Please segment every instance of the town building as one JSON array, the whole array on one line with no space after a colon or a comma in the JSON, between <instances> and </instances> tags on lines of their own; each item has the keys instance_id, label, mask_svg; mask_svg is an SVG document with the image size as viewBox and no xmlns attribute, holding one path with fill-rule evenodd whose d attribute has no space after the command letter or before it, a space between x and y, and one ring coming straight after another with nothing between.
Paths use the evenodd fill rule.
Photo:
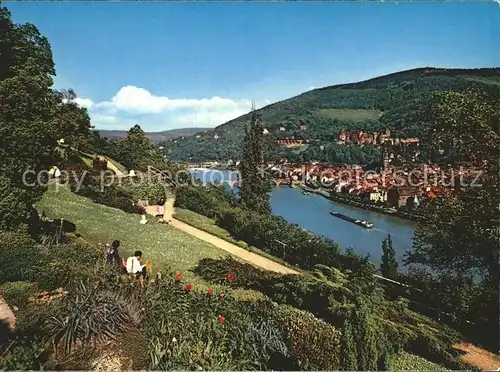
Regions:
<instances>
[{"instance_id":1,"label":"town building","mask_svg":"<svg viewBox=\"0 0 500 372\"><path fill-rule=\"evenodd\" d=\"M412 206L414 198L418 191L414 187L406 186L392 186L387 192L387 202L391 205L398 208L404 206Z\"/></svg>"},{"instance_id":2,"label":"town building","mask_svg":"<svg viewBox=\"0 0 500 372\"><path fill-rule=\"evenodd\" d=\"M306 140L298 139L280 139L275 141L275 144L279 145L277 146L288 148L299 147L303 146L307 144L307 142Z\"/></svg>"}]
</instances>

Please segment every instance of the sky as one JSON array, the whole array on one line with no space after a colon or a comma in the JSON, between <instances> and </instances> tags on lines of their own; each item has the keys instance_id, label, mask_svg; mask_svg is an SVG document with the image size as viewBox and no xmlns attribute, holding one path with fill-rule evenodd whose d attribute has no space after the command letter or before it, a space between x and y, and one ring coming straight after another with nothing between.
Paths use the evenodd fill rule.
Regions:
<instances>
[{"instance_id":1,"label":"sky","mask_svg":"<svg viewBox=\"0 0 500 372\"><path fill-rule=\"evenodd\" d=\"M424 66L458 68L500 67L500 3L493 2L211 2L25 2L4 2L16 23L33 23L51 43L57 74L54 84L56 89L73 88L78 96L78 103L88 109L94 126L99 129L127 129L138 123L146 132L188 127L214 127L248 112L254 99L257 108L320 87L363 80L397 71Z\"/></svg>"}]
</instances>

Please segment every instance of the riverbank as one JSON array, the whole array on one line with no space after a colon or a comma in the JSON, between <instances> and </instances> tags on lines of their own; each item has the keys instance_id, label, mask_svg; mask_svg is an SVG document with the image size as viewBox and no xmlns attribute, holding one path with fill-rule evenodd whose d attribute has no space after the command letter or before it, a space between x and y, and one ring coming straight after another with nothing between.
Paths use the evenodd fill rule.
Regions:
<instances>
[{"instance_id":1,"label":"riverbank","mask_svg":"<svg viewBox=\"0 0 500 372\"><path fill-rule=\"evenodd\" d=\"M320 195L330 200L340 203L345 204L363 209L372 211L416 222L423 222L423 218L411 214L399 211L395 209L391 209L377 206L356 201L349 198L344 197L340 195L333 194L326 190L321 188L317 189L313 189L305 185L301 185L301 188L305 191L319 195Z\"/></svg>"}]
</instances>

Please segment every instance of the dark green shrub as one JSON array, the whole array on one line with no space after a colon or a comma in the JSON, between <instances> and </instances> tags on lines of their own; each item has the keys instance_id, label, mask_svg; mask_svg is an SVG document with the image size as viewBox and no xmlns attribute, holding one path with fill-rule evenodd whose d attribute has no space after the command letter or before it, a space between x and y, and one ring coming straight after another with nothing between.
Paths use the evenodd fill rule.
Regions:
<instances>
[{"instance_id":1,"label":"dark green shrub","mask_svg":"<svg viewBox=\"0 0 500 372\"><path fill-rule=\"evenodd\" d=\"M51 247L46 254L44 266L37 266L35 270L35 277L38 282L40 290L53 290L60 287L65 287L75 281L97 279L106 275L110 268L105 265L105 252L96 247L81 240L77 240L68 244L64 244Z\"/></svg>"},{"instance_id":2,"label":"dark green shrub","mask_svg":"<svg viewBox=\"0 0 500 372\"><path fill-rule=\"evenodd\" d=\"M221 260L207 259L200 261L194 272L206 280L217 283L261 291L277 303L289 305L306 311L340 329L346 327L342 332L340 359L343 369L356 369L371 370L385 368L393 354L405 350L434 362L454 369L465 365L456 358L457 354L451 351L451 345L460 340L460 336L442 325L437 324L428 318L398 306L393 302L386 301L381 297L380 288L364 288L367 283L359 283L359 278L351 279L336 269L317 265L312 275L282 275L266 272L248 264L242 263L231 258ZM226 277L231 273L231 281Z\"/></svg>"},{"instance_id":3,"label":"dark green shrub","mask_svg":"<svg viewBox=\"0 0 500 372\"><path fill-rule=\"evenodd\" d=\"M40 263L43 258L40 249L36 247L35 243L30 236L24 233L4 232L0 232L0 283L8 281L12 282L23 281L32 281L34 278L34 267Z\"/></svg>"},{"instance_id":4,"label":"dark green shrub","mask_svg":"<svg viewBox=\"0 0 500 372\"><path fill-rule=\"evenodd\" d=\"M239 262L231 258L227 258L223 260L203 259L193 271L206 280L222 284L226 283L232 286L257 290L262 292L278 303L287 304L307 311L322 319L336 326L342 326L345 316L353 306L354 293L347 285L349 283L343 274L333 269L325 268L327 275L318 268L313 275L280 275L261 270L249 264ZM227 274L231 274L231 281L227 279Z\"/></svg>"},{"instance_id":5,"label":"dark green shrub","mask_svg":"<svg viewBox=\"0 0 500 372\"><path fill-rule=\"evenodd\" d=\"M18 371L41 370L46 359L43 357L45 350L42 338L29 339L19 338L11 341L11 345L5 353L3 353L0 347L0 351L2 356L0 359L0 370L5 371Z\"/></svg>"},{"instance_id":6,"label":"dark green shrub","mask_svg":"<svg viewBox=\"0 0 500 372\"><path fill-rule=\"evenodd\" d=\"M340 364L341 370L346 371L353 371L358 370L357 352L356 341L355 343L354 324L353 326L350 316L344 322L341 333L340 340Z\"/></svg>"},{"instance_id":7,"label":"dark green shrub","mask_svg":"<svg viewBox=\"0 0 500 372\"><path fill-rule=\"evenodd\" d=\"M332 371L340 369L339 352L339 342L340 334L334 327L315 317L310 313L298 310L290 306L277 306L273 315L273 317L281 327L286 339L287 345L289 352L298 362L298 366L300 370L317 370L324 371L328 370Z\"/></svg>"},{"instance_id":8,"label":"dark green shrub","mask_svg":"<svg viewBox=\"0 0 500 372\"><path fill-rule=\"evenodd\" d=\"M131 191L113 184L111 186L107 186L101 189L101 175L94 172L89 172L84 179L84 181L79 188L76 182L69 183L72 191L82 196L88 197L96 203L105 205L113 208L120 209L128 213L139 214L144 214L144 208L135 205ZM110 183L106 179L103 183L105 185Z\"/></svg>"},{"instance_id":9,"label":"dark green shrub","mask_svg":"<svg viewBox=\"0 0 500 372\"><path fill-rule=\"evenodd\" d=\"M200 185L196 186L184 186L177 189L176 194L175 207L178 207L188 209L206 216L210 218L214 218L219 215L220 212L235 205L234 196L228 194L223 188L217 187L204 187Z\"/></svg>"},{"instance_id":10,"label":"dark green shrub","mask_svg":"<svg viewBox=\"0 0 500 372\"><path fill-rule=\"evenodd\" d=\"M423 358L410 354L406 352L400 352L389 359L387 367L389 371L444 371L445 368L431 362L430 362Z\"/></svg>"},{"instance_id":11,"label":"dark green shrub","mask_svg":"<svg viewBox=\"0 0 500 372\"><path fill-rule=\"evenodd\" d=\"M157 203L161 198L166 198L166 188L164 184L160 182L145 180L139 180L127 179L123 183L123 187L131 191L132 196L134 200L147 200L149 204L153 205Z\"/></svg>"},{"instance_id":12,"label":"dark green shrub","mask_svg":"<svg viewBox=\"0 0 500 372\"><path fill-rule=\"evenodd\" d=\"M12 306L16 306L20 308L24 306L27 302L29 298L34 292L34 288L33 283L25 282L7 282L0 286L0 295L6 300L8 304Z\"/></svg>"}]
</instances>

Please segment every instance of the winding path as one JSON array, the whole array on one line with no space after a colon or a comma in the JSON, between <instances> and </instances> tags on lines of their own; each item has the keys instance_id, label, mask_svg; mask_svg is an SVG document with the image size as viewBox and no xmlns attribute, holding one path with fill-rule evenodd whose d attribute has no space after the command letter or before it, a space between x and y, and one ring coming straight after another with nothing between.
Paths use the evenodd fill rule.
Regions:
<instances>
[{"instance_id":1,"label":"winding path","mask_svg":"<svg viewBox=\"0 0 500 372\"><path fill-rule=\"evenodd\" d=\"M282 274L299 274L299 272L252 252L250 252L240 247L192 226L176 219L172 218L173 214L173 201L168 200L165 206L165 220L169 221L171 226L183 231L188 234L193 236L213 245L218 248L223 250L252 264L261 268L267 270ZM149 206L145 208L147 214L155 216L157 208L156 206Z\"/></svg>"}]
</instances>

